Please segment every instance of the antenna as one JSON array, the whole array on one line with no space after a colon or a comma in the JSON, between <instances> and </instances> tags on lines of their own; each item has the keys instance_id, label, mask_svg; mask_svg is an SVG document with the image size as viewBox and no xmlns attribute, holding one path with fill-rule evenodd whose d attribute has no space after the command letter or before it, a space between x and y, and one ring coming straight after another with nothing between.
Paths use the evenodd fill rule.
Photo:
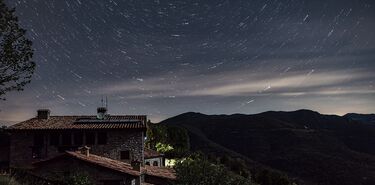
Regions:
<instances>
[{"instance_id":1,"label":"antenna","mask_svg":"<svg viewBox=\"0 0 375 185\"><path fill-rule=\"evenodd\" d=\"M108 97L106 95L105 106L108 111Z\"/></svg>"},{"instance_id":2,"label":"antenna","mask_svg":"<svg viewBox=\"0 0 375 185\"><path fill-rule=\"evenodd\" d=\"M104 106L103 99L103 94L101 97L101 101L102 107Z\"/></svg>"}]
</instances>

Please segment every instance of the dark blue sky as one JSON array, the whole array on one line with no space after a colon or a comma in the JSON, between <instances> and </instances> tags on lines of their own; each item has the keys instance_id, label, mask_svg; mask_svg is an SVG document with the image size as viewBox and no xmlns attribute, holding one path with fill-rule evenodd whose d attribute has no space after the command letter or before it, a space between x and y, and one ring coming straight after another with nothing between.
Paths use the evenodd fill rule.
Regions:
<instances>
[{"instance_id":1,"label":"dark blue sky","mask_svg":"<svg viewBox=\"0 0 375 185\"><path fill-rule=\"evenodd\" d=\"M108 96L110 114L147 114L154 122L187 111L201 112L210 114L255 113L270 110L292 110L304 108L317 110L323 113L342 114L349 112L359 112L366 113L375 112L375 83L375 2L371 0L275 0L271 1L259 0L214 0L208 1L194 0L143 0L126 1L118 0L54 0L49 1L35 0L8 1L8 6L15 7L22 26L28 30L28 36L34 43L35 55L34 60L38 65L32 81L23 92L8 93L6 102L1 102L0 119L18 121L34 116L37 108L50 108L53 114L94 114L102 95Z\"/></svg>"}]
</instances>

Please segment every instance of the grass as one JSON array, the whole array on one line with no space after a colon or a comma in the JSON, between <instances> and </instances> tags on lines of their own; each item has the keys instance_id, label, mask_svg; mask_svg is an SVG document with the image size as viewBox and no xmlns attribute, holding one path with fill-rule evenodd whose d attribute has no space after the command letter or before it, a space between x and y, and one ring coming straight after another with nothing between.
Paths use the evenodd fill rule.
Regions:
<instances>
[{"instance_id":1,"label":"grass","mask_svg":"<svg viewBox=\"0 0 375 185\"><path fill-rule=\"evenodd\" d=\"M0 175L0 185L20 185L19 183L14 180L16 179L9 177L11 176L5 175Z\"/></svg>"},{"instance_id":2,"label":"grass","mask_svg":"<svg viewBox=\"0 0 375 185\"><path fill-rule=\"evenodd\" d=\"M8 183L10 179L8 176L4 175L0 175L0 185L4 185L8 184Z\"/></svg>"}]
</instances>

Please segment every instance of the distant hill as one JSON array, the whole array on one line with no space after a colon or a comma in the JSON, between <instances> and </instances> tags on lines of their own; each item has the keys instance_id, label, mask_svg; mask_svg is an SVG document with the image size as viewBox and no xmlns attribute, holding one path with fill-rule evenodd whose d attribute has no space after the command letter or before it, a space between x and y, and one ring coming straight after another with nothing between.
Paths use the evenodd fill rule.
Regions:
<instances>
[{"instance_id":1,"label":"distant hill","mask_svg":"<svg viewBox=\"0 0 375 185\"><path fill-rule=\"evenodd\" d=\"M344 117L357 121L363 122L364 123L375 124L375 114L361 114L353 113L349 113L344 116Z\"/></svg>"},{"instance_id":2,"label":"distant hill","mask_svg":"<svg viewBox=\"0 0 375 185\"><path fill-rule=\"evenodd\" d=\"M0 120L0 127L3 126L8 126L18 123L14 121Z\"/></svg>"},{"instance_id":3,"label":"distant hill","mask_svg":"<svg viewBox=\"0 0 375 185\"><path fill-rule=\"evenodd\" d=\"M302 184L347 185L357 184L370 185L375 185L375 125L359 122L345 116L325 115L309 110L301 110L292 112L277 112L271 111L253 115L236 114L230 115L207 115L192 112L186 113L164 120L159 124L172 125L188 129L192 149L217 154L224 153L244 159L250 167L265 166L287 173L291 177L299 179Z\"/></svg>"}]
</instances>

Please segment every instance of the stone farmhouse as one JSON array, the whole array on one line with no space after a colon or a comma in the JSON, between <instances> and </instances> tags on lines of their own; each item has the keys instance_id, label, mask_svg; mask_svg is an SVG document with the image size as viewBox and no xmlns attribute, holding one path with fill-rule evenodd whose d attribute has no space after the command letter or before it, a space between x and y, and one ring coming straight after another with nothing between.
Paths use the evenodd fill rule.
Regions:
<instances>
[{"instance_id":1,"label":"stone farmhouse","mask_svg":"<svg viewBox=\"0 0 375 185\"><path fill-rule=\"evenodd\" d=\"M14 125L8 128L10 135L9 165L11 169L15 169L19 168L26 169L32 174L40 178L56 181L75 172L86 172L96 184L111 185L170 184L176 179L173 169L163 167L163 160L161 155L154 151L145 148L145 135L147 128L147 116L143 115L108 115L106 107L99 107L97 110L97 115L83 116L50 116L50 111L47 109L38 110L36 117L30 119Z\"/></svg>"}]
</instances>

